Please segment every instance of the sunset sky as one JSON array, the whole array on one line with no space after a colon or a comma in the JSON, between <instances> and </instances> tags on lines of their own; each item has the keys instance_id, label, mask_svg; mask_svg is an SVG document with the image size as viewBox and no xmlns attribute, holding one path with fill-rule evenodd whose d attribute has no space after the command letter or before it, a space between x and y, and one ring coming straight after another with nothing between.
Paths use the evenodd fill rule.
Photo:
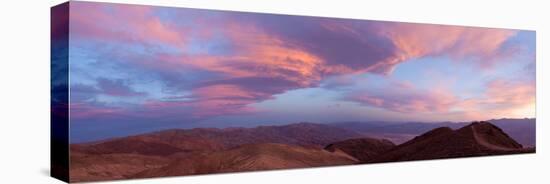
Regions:
<instances>
[{"instance_id":1,"label":"sunset sky","mask_svg":"<svg viewBox=\"0 0 550 184\"><path fill-rule=\"evenodd\" d=\"M342 19L158 7L80 2L70 2L70 112L72 141L80 141L173 128L248 126L283 124L305 121L323 123L349 121L455 121L459 122L500 118L535 118L535 31L529 31Z\"/></svg>"}]
</instances>

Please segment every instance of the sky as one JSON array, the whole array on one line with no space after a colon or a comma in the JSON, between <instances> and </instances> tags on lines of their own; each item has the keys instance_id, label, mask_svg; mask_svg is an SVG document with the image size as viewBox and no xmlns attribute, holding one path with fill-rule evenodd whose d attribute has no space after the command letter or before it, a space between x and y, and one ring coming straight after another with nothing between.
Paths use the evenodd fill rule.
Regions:
<instances>
[{"instance_id":1,"label":"sky","mask_svg":"<svg viewBox=\"0 0 550 184\"><path fill-rule=\"evenodd\" d=\"M252 126L306 122L323 123L353 121L420 121L424 122L455 121L459 122L500 118L535 118L535 31L344 19L160 7L86 2L70 3L69 69L71 140L77 142L171 128Z\"/></svg>"}]
</instances>

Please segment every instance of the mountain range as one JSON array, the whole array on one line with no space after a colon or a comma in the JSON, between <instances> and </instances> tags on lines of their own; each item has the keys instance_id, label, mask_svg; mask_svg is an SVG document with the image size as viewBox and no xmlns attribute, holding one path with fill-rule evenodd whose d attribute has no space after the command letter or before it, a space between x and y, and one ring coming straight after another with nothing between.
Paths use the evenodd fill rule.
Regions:
<instances>
[{"instance_id":1,"label":"mountain range","mask_svg":"<svg viewBox=\"0 0 550 184\"><path fill-rule=\"evenodd\" d=\"M400 144L406 142L414 137L433 129L441 127L448 127L453 129L457 129L465 126L469 124L469 122L434 122L430 123L422 122L394 122L372 121L367 122L344 122L332 123L329 125L357 132L369 137L378 138L382 138L390 140L396 144ZM486 120L489 122L501 128L517 141L527 147L534 147L536 144L536 119L529 118L519 119L508 119L504 118L502 119L498 119Z\"/></svg>"},{"instance_id":2,"label":"mountain range","mask_svg":"<svg viewBox=\"0 0 550 184\"><path fill-rule=\"evenodd\" d=\"M410 124L403 127L396 124L381 126L371 122L364 125L357 123L318 124L314 123L300 123L276 126L261 126L253 128L226 128L222 129L212 128L175 129L87 143L71 144L70 151L70 174L72 182L187 175L248 171L313 167L430 159L525 153L536 152L533 146L526 148L511 135L491 122L475 122L459 127L455 124L433 128L416 135L411 127L423 128L429 125ZM379 135L400 133L414 135L411 139L397 144L388 139L366 136L376 131L367 127L378 127ZM528 135L530 132L523 132L516 135ZM511 126L519 120L505 125Z\"/></svg>"}]
</instances>

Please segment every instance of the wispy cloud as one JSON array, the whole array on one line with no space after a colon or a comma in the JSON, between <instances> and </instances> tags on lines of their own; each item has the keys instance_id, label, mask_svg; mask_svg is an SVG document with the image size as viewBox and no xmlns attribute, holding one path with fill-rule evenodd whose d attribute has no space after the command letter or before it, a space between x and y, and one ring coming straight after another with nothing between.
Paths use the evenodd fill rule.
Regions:
<instances>
[{"instance_id":1,"label":"wispy cloud","mask_svg":"<svg viewBox=\"0 0 550 184\"><path fill-rule=\"evenodd\" d=\"M444 87L436 87L426 90L407 85L403 86L395 85L377 89L354 91L345 96L345 100L359 103L366 106L380 108L400 113L419 114L448 115L450 120L457 116L463 119L474 119L481 120L499 117L510 117L515 118L534 117L535 89L534 83L518 81L507 81L506 80L493 80L485 84L484 91L480 94L474 97L462 98L452 91Z\"/></svg>"},{"instance_id":2,"label":"wispy cloud","mask_svg":"<svg viewBox=\"0 0 550 184\"><path fill-rule=\"evenodd\" d=\"M354 76L365 74L389 76L397 65L414 59L426 57L443 57L458 62L473 62L481 67L492 68L499 59L515 53L502 45L518 31L513 30L352 20L230 12L217 12L202 10L162 8L145 6L72 2L71 19L73 46L96 55L90 54L75 59L93 60L95 65L86 65L75 61L74 66L89 74L85 79L89 86L83 86L77 81L71 84L77 106L78 112L91 118L99 114L121 114L132 117L184 118L191 117L197 119L226 115L253 113L257 111L250 105L274 98L279 94L298 89L335 86L354 86ZM487 92L469 100L462 99L446 88L428 89L415 88L413 84L403 82L382 91L370 90L352 90L345 100L402 113L417 112L427 113L432 112L442 113L456 111L488 110L485 104L522 105L522 101L534 96L534 91L514 86L508 92L523 97L507 96L492 88L502 88L505 84L487 85ZM101 100L93 97L101 94L117 97L133 97L137 100L105 103L96 103ZM118 77L103 76L93 72L115 70ZM185 98L169 98L176 96L185 96Z\"/></svg>"}]
</instances>

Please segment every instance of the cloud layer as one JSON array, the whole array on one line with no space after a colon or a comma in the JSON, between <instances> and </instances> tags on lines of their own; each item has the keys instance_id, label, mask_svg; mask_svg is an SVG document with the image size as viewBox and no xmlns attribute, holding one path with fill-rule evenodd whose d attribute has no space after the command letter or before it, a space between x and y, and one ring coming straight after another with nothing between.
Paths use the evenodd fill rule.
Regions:
<instances>
[{"instance_id":1,"label":"cloud layer","mask_svg":"<svg viewBox=\"0 0 550 184\"><path fill-rule=\"evenodd\" d=\"M365 74L371 74L391 77L395 68L412 60L426 58L443 58L458 63L467 63L489 71L497 70L505 60L517 54L517 50L505 43L518 34L516 30L386 22L230 12L82 2L71 2L71 44L73 48L72 68L73 74L71 83L73 118L78 119L121 117L184 122L238 114L252 114L259 111L251 105L274 99L278 95L297 89L317 88L324 82L339 78L338 85L322 86L337 91L342 87L353 88L354 82L346 81ZM463 111L511 108L523 105L534 97L534 85L526 86L520 81L516 85L496 81L486 85L486 90L474 98L465 99L448 89L424 89L413 86L391 86L381 91L370 89L349 89L341 94L342 100L402 113L439 113L452 112L458 109ZM502 90L509 87L514 90Z\"/></svg>"}]
</instances>

